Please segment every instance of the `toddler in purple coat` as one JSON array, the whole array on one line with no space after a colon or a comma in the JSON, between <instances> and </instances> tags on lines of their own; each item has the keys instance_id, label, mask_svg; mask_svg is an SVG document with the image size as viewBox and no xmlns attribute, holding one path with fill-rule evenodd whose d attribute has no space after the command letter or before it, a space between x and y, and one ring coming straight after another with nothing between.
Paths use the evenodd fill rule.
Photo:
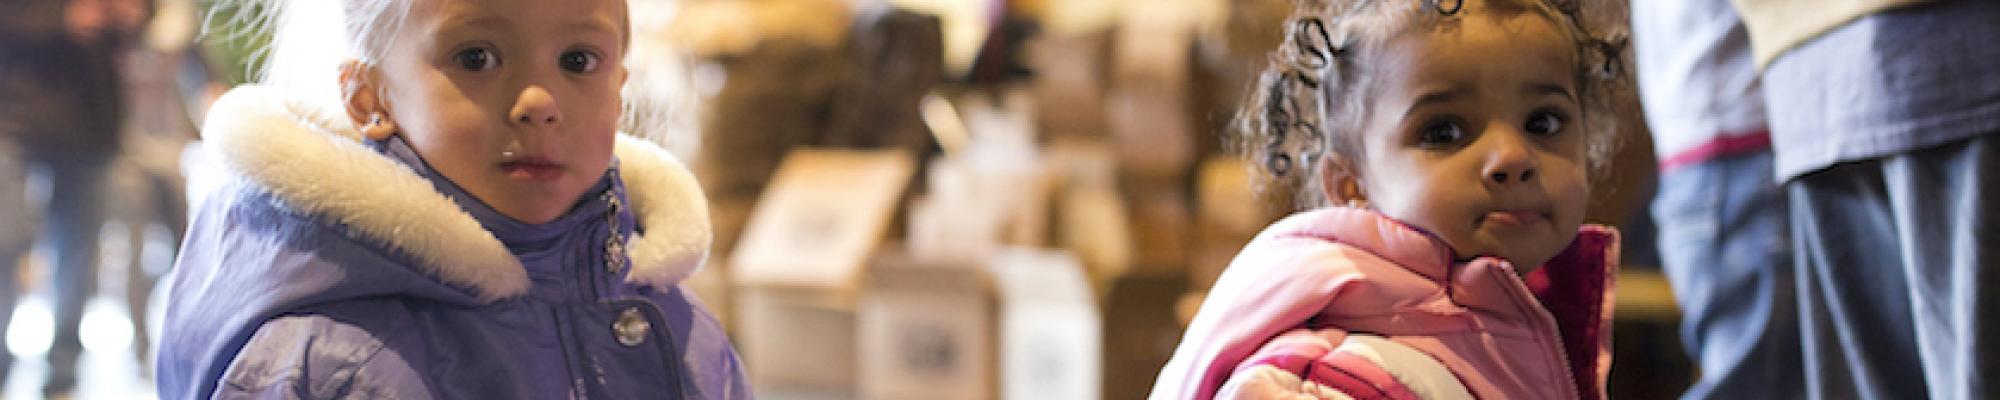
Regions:
<instances>
[{"instance_id":1,"label":"toddler in purple coat","mask_svg":"<svg viewBox=\"0 0 2000 400\"><path fill-rule=\"evenodd\" d=\"M250 3L276 13L271 84L237 88L212 107L204 133L216 184L198 204L171 283L157 371L162 398L384 398L497 399L750 398L738 357L716 319L676 284L705 263L710 239L705 200L685 166L657 146L617 133L631 31L624 0L314 0ZM334 44L287 32L319 24L342 27ZM306 71L291 81L286 71Z\"/></svg>"}]
</instances>

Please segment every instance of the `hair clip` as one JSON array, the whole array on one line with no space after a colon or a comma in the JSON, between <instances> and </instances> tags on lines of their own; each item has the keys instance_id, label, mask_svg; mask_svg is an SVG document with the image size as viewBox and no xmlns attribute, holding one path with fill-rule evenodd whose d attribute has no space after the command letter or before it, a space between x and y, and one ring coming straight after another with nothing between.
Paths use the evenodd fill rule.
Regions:
<instances>
[{"instance_id":1,"label":"hair clip","mask_svg":"<svg viewBox=\"0 0 2000 400\"><path fill-rule=\"evenodd\" d=\"M1289 155L1282 153L1274 153L1268 160L1267 168L1276 176L1283 176L1288 175L1292 166L1292 161Z\"/></svg>"},{"instance_id":2,"label":"hair clip","mask_svg":"<svg viewBox=\"0 0 2000 400\"><path fill-rule=\"evenodd\" d=\"M1310 89L1318 89L1320 86L1320 80L1306 71L1298 71L1294 70L1286 73L1290 79L1296 81L1300 84Z\"/></svg>"},{"instance_id":3,"label":"hair clip","mask_svg":"<svg viewBox=\"0 0 2000 400\"><path fill-rule=\"evenodd\" d=\"M1303 18L1296 22L1293 39L1296 44L1296 48L1303 57L1301 65L1307 69L1318 70L1326 68L1333 61L1333 57L1337 54L1323 20L1319 18Z\"/></svg>"},{"instance_id":4,"label":"hair clip","mask_svg":"<svg viewBox=\"0 0 2000 400\"><path fill-rule=\"evenodd\" d=\"M1629 39L1620 38L1615 40L1599 39L1593 40L1595 47L1603 58L1598 74L1606 78L1618 78L1623 70L1622 59L1624 49L1629 45Z\"/></svg>"},{"instance_id":5,"label":"hair clip","mask_svg":"<svg viewBox=\"0 0 2000 400\"><path fill-rule=\"evenodd\" d=\"M1299 131L1304 133L1305 138L1309 144L1317 144L1322 138L1322 134L1314 123L1309 121L1300 121L1296 123L1296 125Z\"/></svg>"},{"instance_id":6,"label":"hair clip","mask_svg":"<svg viewBox=\"0 0 2000 400\"><path fill-rule=\"evenodd\" d=\"M1288 94L1285 88L1286 80L1276 80L1271 86L1267 95L1265 115L1265 123L1270 131L1271 141L1270 146L1276 148L1282 145L1287 134L1287 129L1292 123L1292 111L1285 106L1289 103Z\"/></svg>"},{"instance_id":7,"label":"hair clip","mask_svg":"<svg viewBox=\"0 0 2000 400\"><path fill-rule=\"evenodd\" d=\"M1462 8L1464 4L1464 0L1453 0L1452 6L1448 9L1444 7L1444 3L1448 0L1432 0L1431 5L1442 15L1456 15Z\"/></svg>"}]
</instances>

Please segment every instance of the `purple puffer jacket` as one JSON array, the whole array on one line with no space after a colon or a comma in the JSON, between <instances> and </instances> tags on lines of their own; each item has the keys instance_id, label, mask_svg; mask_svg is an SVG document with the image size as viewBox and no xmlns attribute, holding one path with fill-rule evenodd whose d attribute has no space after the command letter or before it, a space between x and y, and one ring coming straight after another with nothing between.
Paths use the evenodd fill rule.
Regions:
<instances>
[{"instance_id":1,"label":"purple puffer jacket","mask_svg":"<svg viewBox=\"0 0 2000 400\"><path fill-rule=\"evenodd\" d=\"M621 136L615 166L573 210L554 221L537 225L522 224L494 211L437 174L400 140L368 143L313 129L274 90L239 88L214 105L206 135L224 181L198 207L171 281L157 365L158 394L165 399L236 398L589 399L691 398L704 399L752 398L738 356L715 318L676 284L704 263L709 242L706 205L690 173L659 147Z\"/></svg>"}]
</instances>

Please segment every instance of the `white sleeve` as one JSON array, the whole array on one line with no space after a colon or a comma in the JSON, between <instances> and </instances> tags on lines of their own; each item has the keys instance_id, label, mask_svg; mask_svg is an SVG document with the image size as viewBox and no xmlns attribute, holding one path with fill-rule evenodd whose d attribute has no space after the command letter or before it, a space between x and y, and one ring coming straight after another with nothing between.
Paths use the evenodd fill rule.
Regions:
<instances>
[{"instance_id":1,"label":"white sleeve","mask_svg":"<svg viewBox=\"0 0 2000 400\"><path fill-rule=\"evenodd\" d=\"M1412 396L1428 400L1470 400L1474 398L1455 374L1431 356L1408 346L1374 335L1357 334L1347 336L1339 345L1317 357L1316 366L1301 367L1299 372L1273 365L1256 365L1234 373L1217 393L1216 399L1304 399L1349 400L1352 396L1338 389L1300 375L1321 368L1342 371L1360 377L1385 375L1408 392L1393 397ZM1360 378L1374 388L1388 387L1378 379Z\"/></svg>"}]
</instances>

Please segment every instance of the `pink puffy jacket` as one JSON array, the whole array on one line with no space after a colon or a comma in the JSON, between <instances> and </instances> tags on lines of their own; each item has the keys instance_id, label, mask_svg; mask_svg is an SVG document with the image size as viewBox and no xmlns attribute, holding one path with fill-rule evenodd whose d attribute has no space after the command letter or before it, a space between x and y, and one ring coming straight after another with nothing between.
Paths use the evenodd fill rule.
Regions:
<instances>
[{"instance_id":1,"label":"pink puffy jacket","mask_svg":"<svg viewBox=\"0 0 2000 400\"><path fill-rule=\"evenodd\" d=\"M1611 292L1618 259L1618 234L1611 228L1586 224L1567 249L1523 279L1507 261L1489 257L1454 263L1450 248L1425 232L1368 210L1332 208L1296 214L1271 226L1241 252L1215 284L1153 388L1152 399L1266 398L1271 397L1391 398L1458 397L1434 394L1440 381L1452 391L1483 399L1602 399L1609 366ZM1403 362L1393 353L1416 354L1419 362Z\"/></svg>"}]
</instances>

